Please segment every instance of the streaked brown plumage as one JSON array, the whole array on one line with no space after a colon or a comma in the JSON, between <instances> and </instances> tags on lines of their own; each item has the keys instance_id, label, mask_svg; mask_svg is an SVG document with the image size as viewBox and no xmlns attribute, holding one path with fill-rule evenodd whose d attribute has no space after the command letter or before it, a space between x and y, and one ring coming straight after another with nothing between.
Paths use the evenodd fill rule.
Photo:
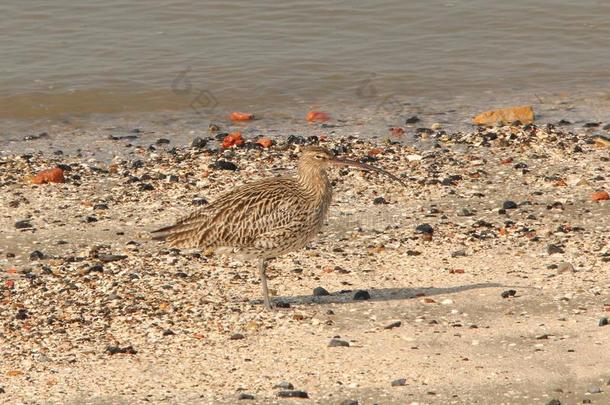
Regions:
<instances>
[{"instance_id":1,"label":"streaked brown plumage","mask_svg":"<svg viewBox=\"0 0 610 405\"><path fill-rule=\"evenodd\" d=\"M331 165L344 165L383 173L402 183L398 178L382 170L353 161L335 158L333 154L325 148L315 146L305 148L300 158L296 177L279 177L260 180L244 185L224 194L212 203L179 220L173 225L156 230L154 239L164 239L173 246L184 247L214 248L222 252L236 252L248 258L256 258L259 262L259 269L265 305L271 308L268 292L265 271L267 260L304 247L319 232L327 215L332 198L332 188L326 173L326 168Z\"/></svg>"}]
</instances>

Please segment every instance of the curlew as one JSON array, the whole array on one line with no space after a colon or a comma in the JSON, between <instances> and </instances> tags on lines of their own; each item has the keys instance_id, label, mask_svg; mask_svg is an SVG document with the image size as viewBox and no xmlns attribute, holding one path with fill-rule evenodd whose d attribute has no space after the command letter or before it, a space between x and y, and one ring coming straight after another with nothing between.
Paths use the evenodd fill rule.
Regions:
<instances>
[{"instance_id":1,"label":"curlew","mask_svg":"<svg viewBox=\"0 0 610 405\"><path fill-rule=\"evenodd\" d=\"M243 185L220 196L216 201L197 210L179 220L173 225L153 231L153 239L166 240L174 247L195 247L205 249L212 248L221 253L237 253L249 259L258 259L258 267L264 302L267 308L272 309L267 286L266 268L268 260L302 248L315 237L322 227L329 210L332 198L332 187L325 170L331 166L349 166L368 171L373 171L384 174L405 185L400 179L384 170L355 161L337 158L328 150L322 147L311 146L304 148L298 163L297 177L277 177L264 179Z\"/></svg>"}]
</instances>

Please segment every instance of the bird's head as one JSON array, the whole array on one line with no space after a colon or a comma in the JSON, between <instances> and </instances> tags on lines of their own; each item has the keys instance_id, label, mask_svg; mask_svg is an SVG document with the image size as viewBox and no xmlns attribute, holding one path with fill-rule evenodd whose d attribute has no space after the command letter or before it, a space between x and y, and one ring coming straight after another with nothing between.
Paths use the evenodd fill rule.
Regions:
<instances>
[{"instance_id":1,"label":"bird's head","mask_svg":"<svg viewBox=\"0 0 610 405\"><path fill-rule=\"evenodd\" d=\"M300 158L300 165L304 168L316 168L323 169L332 166L347 166L366 171L374 171L385 175L397 181L406 187L406 184L399 178L386 171L357 161L339 158L334 155L331 151L323 147L317 146L309 146L304 148L303 148L301 157Z\"/></svg>"}]
</instances>

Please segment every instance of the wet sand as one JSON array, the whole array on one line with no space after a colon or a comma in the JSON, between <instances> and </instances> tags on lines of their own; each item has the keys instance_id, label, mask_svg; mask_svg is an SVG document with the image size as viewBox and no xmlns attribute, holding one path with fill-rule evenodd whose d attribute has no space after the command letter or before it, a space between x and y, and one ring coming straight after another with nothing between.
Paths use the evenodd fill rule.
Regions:
<instances>
[{"instance_id":1,"label":"wet sand","mask_svg":"<svg viewBox=\"0 0 610 405\"><path fill-rule=\"evenodd\" d=\"M177 147L162 141L151 147L127 145L131 139L104 139L95 148L124 151L108 161L93 155L13 155L0 158L0 278L2 361L0 365L0 401L10 403L235 403L246 393L255 397L242 403L266 403L389 404L545 404L556 398L563 404L610 402L610 358L605 354L610 343L610 326L599 326L610 313L609 201L591 201L593 192L608 191L610 151L585 131L569 132L551 126L501 127L445 135L442 130L418 131L413 147L392 138L373 140L346 137L352 129L302 125L293 130L303 138L280 139L267 151L253 145L222 151L211 138L205 148ZM148 231L167 224L223 192L252 179L289 173L295 166L300 142L317 142L352 158L369 156L370 163L404 177L408 189L371 174L332 170L335 198L326 228L307 248L270 263L270 288L286 308L264 311L254 264L194 250L175 250L149 239ZM66 184L31 185L29 176L56 165L64 165ZM309 399L279 399L276 385L283 381L306 393ZM218 159L235 163L237 170L219 170ZM353 300L360 289L369 292L370 300ZM311 296L315 287L324 287L331 295ZM329 347L331 339L339 339L347 346ZM430 224L433 233L418 232Z\"/></svg>"}]
</instances>

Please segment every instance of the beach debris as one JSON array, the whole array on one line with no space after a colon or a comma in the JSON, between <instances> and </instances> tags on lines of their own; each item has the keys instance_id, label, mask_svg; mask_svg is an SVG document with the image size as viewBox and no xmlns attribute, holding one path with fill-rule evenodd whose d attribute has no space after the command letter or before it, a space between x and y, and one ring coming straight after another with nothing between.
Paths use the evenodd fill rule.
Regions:
<instances>
[{"instance_id":1,"label":"beach debris","mask_svg":"<svg viewBox=\"0 0 610 405\"><path fill-rule=\"evenodd\" d=\"M225 148L229 148L233 146L239 146L243 145L245 141L244 140L241 134L241 132L233 132L224 137L222 141L222 147Z\"/></svg>"},{"instance_id":2,"label":"beach debris","mask_svg":"<svg viewBox=\"0 0 610 405\"><path fill-rule=\"evenodd\" d=\"M254 114L250 113L238 112L232 112L229 118L233 121L249 121L255 119Z\"/></svg>"},{"instance_id":3,"label":"beach debris","mask_svg":"<svg viewBox=\"0 0 610 405\"><path fill-rule=\"evenodd\" d=\"M330 116L328 113L320 111L309 111L306 117L307 121L312 122L324 122L330 120Z\"/></svg>"},{"instance_id":4,"label":"beach debris","mask_svg":"<svg viewBox=\"0 0 610 405\"><path fill-rule=\"evenodd\" d=\"M509 124L517 122L524 124L531 124L534 120L534 112L532 106L514 106L516 107L511 107L488 111L481 113L473 118L473 123L476 125L484 125Z\"/></svg>"},{"instance_id":5,"label":"beach debris","mask_svg":"<svg viewBox=\"0 0 610 405\"><path fill-rule=\"evenodd\" d=\"M58 183L65 183L64 170L58 167L54 168L45 170L39 172L32 180L33 184Z\"/></svg>"}]
</instances>

